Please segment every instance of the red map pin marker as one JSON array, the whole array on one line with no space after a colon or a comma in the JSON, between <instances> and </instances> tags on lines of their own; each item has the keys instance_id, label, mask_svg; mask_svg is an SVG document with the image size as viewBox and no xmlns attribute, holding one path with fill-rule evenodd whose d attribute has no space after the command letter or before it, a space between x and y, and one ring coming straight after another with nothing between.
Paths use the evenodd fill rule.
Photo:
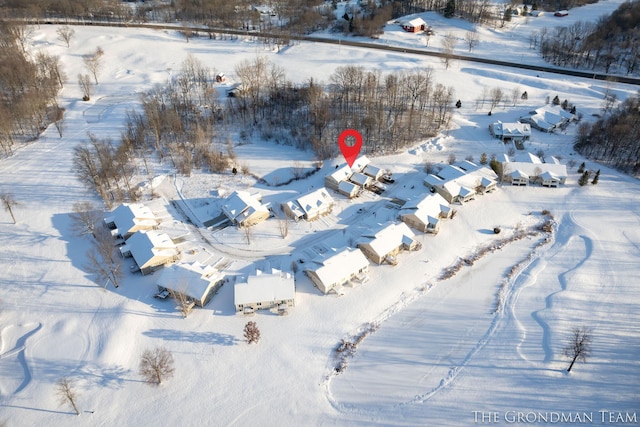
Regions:
<instances>
[{"instance_id":1,"label":"red map pin marker","mask_svg":"<svg viewBox=\"0 0 640 427\"><path fill-rule=\"evenodd\" d=\"M362 144L362 136L357 130L351 129L346 129L339 135L338 139L338 143L341 151L349 167L351 167L357 158L361 148ZM346 139L349 137L354 137L355 143L351 146L347 144Z\"/></svg>"}]
</instances>

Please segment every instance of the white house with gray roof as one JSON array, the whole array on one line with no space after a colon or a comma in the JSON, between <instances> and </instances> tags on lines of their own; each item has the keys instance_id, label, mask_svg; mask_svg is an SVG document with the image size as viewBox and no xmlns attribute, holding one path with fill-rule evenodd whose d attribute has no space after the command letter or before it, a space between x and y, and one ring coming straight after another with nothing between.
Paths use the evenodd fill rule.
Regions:
<instances>
[{"instance_id":1,"label":"white house with gray roof","mask_svg":"<svg viewBox=\"0 0 640 427\"><path fill-rule=\"evenodd\" d=\"M369 262L359 249L345 247L336 250L332 250L314 259L306 265L305 272L315 286L325 295L338 287L353 282L363 282L367 280L369 268Z\"/></svg>"}]
</instances>

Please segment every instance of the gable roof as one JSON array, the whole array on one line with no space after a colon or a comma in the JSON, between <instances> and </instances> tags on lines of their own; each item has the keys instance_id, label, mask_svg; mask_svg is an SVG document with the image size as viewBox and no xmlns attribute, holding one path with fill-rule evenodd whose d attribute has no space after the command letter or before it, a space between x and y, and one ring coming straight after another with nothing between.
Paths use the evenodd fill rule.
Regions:
<instances>
[{"instance_id":1,"label":"gable roof","mask_svg":"<svg viewBox=\"0 0 640 427\"><path fill-rule=\"evenodd\" d=\"M440 214L445 213L448 215L451 210L447 201L439 193L434 193L407 201L401 210L399 215L415 215L419 220L425 224L432 224L436 225L440 220Z\"/></svg>"},{"instance_id":2,"label":"gable roof","mask_svg":"<svg viewBox=\"0 0 640 427\"><path fill-rule=\"evenodd\" d=\"M106 224L113 222L117 229L126 233L133 229L136 226L146 227L150 228L158 224L158 220L149 207L148 207L141 203L135 203L131 204L127 203L123 203L112 211L104 220Z\"/></svg>"},{"instance_id":3,"label":"gable roof","mask_svg":"<svg viewBox=\"0 0 640 427\"><path fill-rule=\"evenodd\" d=\"M344 248L334 249L312 260L313 265L306 269L309 271L313 271L322 283L329 286L342 281L357 272L369 266L369 262L362 252L356 248L342 247Z\"/></svg>"},{"instance_id":4,"label":"gable roof","mask_svg":"<svg viewBox=\"0 0 640 427\"><path fill-rule=\"evenodd\" d=\"M293 201L286 203L293 203L299 207L299 211L305 214L309 217L315 216L317 212L327 209L335 203L335 201L324 187L310 192L299 197Z\"/></svg>"},{"instance_id":5,"label":"gable roof","mask_svg":"<svg viewBox=\"0 0 640 427\"><path fill-rule=\"evenodd\" d=\"M364 239L361 243L369 246L374 252L380 256L386 255L404 244L410 245L414 240L415 235L408 225L403 222L390 222L382 226L376 233L367 233L363 234Z\"/></svg>"},{"instance_id":6,"label":"gable roof","mask_svg":"<svg viewBox=\"0 0 640 427\"><path fill-rule=\"evenodd\" d=\"M346 180L351 176L353 172L349 166L345 164L332 173L327 176L327 178L331 178L333 180L337 183L339 183Z\"/></svg>"},{"instance_id":7,"label":"gable roof","mask_svg":"<svg viewBox=\"0 0 640 427\"><path fill-rule=\"evenodd\" d=\"M167 234L157 230L142 230L135 233L128 239L126 244L120 248L122 253L130 252L137 265L142 268L156 256L169 258L178 255L178 250L176 246Z\"/></svg>"},{"instance_id":8,"label":"gable roof","mask_svg":"<svg viewBox=\"0 0 640 427\"><path fill-rule=\"evenodd\" d=\"M270 301L290 300L295 298L295 286L294 277L289 273L281 271L273 268L270 273L265 273L259 270L256 271L256 275L252 275L247 277L246 281L234 284L234 302L237 306L259 302Z\"/></svg>"},{"instance_id":9,"label":"gable roof","mask_svg":"<svg viewBox=\"0 0 640 427\"><path fill-rule=\"evenodd\" d=\"M356 159L352 165L350 169L354 172L361 172L369 163L370 165L370 161L366 155L362 155L357 158Z\"/></svg>"},{"instance_id":10,"label":"gable roof","mask_svg":"<svg viewBox=\"0 0 640 427\"><path fill-rule=\"evenodd\" d=\"M157 285L183 294L187 296L201 301L209 292L210 288L220 281L224 279L224 275L212 266L207 266L195 262L190 264L186 263L173 264L164 268L157 282Z\"/></svg>"},{"instance_id":11,"label":"gable roof","mask_svg":"<svg viewBox=\"0 0 640 427\"><path fill-rule=\"evenodd\" d=\"M496 136L505 136L509 137L524 136L531 136L531 128L530 124L518 122L506 122L504 123L499 121L499 122L491 124L493 132Z\"/></svg>"},{"instance_id":12,"label":"gable roof","mask_svg":"<svg viewBox=\"0 0 640 427\"><path fill-rule=\"evenodd\" d=\"M263 205L260 201L260 194L251 194L245 191L234 191L225 201L225 202L222 206L222 212L232 221L240 223L245 219L257 212L261 212L268 213L269 211L266 205Z\"/></svg>"},{"instance_id":13,"label":"gable roof","mask_svg":"<svg viewBox=\"0 0 640 427\"><path fill-rule=\"evenodd\" d=\"M414 27L412 28L421 27L422 25L426 25L426 23L422 18L418 17L410 20L403 21L401 25L404 27Z\"/></svg>"}]
</instances>

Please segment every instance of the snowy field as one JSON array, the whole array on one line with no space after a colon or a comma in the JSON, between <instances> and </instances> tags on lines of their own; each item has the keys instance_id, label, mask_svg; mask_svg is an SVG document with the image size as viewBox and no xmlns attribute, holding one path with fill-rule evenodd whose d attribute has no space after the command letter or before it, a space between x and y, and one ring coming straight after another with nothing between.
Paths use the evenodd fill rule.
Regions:
<instances>
[{"instance_id":1,"label":"snowy field","mask_svg":"<svg viewBox=\"0 0 640 427\"><path fill-rule=\"evenodd\" d=\"M13 192L17 201L15 226L6 212L0 210L0 423L8 426L233 425L465 426L477 424L640 425L640 296L640 185L637 180L589 161L587 168L602 170L598 186L578 187L575 167L561 189L504 187L457 208L456 217L443 223L439 235L418 237L423 249L398 255L398 265L371 266L370 281L357 287L340 289L340 295L322 295L301 271L296 276L296 305L285 317L262 311L249 319L235 314L232 285L225 285L208 305L184 319L173 302L153 299L159 273L143 277L126 272L121 287L104 289L83 271L89 240L72 235L69 216L75 201L101 202L77 181L71 170L73 147L87 140L87 132L118 141L126 110L137 107L140 94L173 76L189 53L234 81L233 69L240 61L261 55L284 68L289 79L326 81L336 67L352 63L387 71L432 66L436 82L454 87L463 107L455 111L452 129L396 155L373 158L374 162L393 171L396 181L382 197L371 195L352 201L337 196L338 208L318 222L294 224L287 239L280 238L274 219L257 226L250 246L238 230L202 231L213 259L225 263L227 275L249 274L266 266L287 269L293 260L307 259L323 249L345 245L376 224L396 216L388 197L425 193L423 161L445 162L451 153L459 158L502 153L507 149L489 135L487 124L498 120L512 121L556 95L577 105L586 120L598 112L607 89L623 99L636 92L638 87L455 61L447 71L437 59L315 43L300 43L274 53L253 40L221 41L193 38L188 43L176 32L120 28L77 27L69 49L56 36L56 26L35 27L29 48L60 56L68 78L59 103L66 109L62 139L54 127L10 158L0 161L0 190ZM183 199L194 215L204 221L217 213L218 196L240 188L261 191L266 200L276 204L322 184L324 176L342 161L335 158L310 178L282 187L266 186L247 176L194 174L193 178L175 177L166 165L154 164L154 189L168 199ZM484 29L474 55L539 62L527 39L529 32L561 22L551 16L526 19L515 18L508 30ZM308 167L315 154L253 139L235 151L255 174L285 180L294 161ZM545 208L554 215L558 227L548 242L542 234L508 244L444 281L439 278L445 268L521 228L538 225ZM174 354L176 375L157 388L143 383L137 369L142 351L162 345ZM91 102L82 102L75 76L84 71L81 57L99 46L104 50L105 65ZM574 124L564 133L548 135L535 131L527 150L583 161L571 148ZM574 326L593 329L593 354L567 374L568 361L562 351ZM529 100L498 107L491 117L474 103L484 88L527 91ZM361 342L344 372L335 376L333 350L342 339L354 336L373 321L379 328ZM63 375L75 381L81 417L59 403L54 386ZM573 10L561 23L596 18L618 7L617 0ZM425 43L424 37L403 33L391 23L381 41L415 47ZM468 24L424 15L440 36L457 30L462 38ZM247 320L256 321L263 335L259 345L246 345L241 334ZM495 312L498 290L505 280L504 306ZM503 230L499 236L490 231L497 225ZM517 273L505 279L514 265Z\"/></svg>"}]
</instances>

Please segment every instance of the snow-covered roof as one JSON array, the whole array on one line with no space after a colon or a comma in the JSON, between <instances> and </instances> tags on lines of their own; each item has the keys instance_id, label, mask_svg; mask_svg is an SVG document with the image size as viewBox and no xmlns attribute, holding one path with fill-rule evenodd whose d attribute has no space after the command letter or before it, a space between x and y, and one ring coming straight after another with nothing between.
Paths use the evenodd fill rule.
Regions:
<instances>
[{"instance_id":1,"label":"snow-covered roof","mask_svg":"<svg viewBox=\"0 0 640 427\"><path fill-rule=\"evenodd\" d=\"M567 172L566 165L551 163L542 163L518 162L510 162L508 163L503 163L503 169L505 173L513 176L513 171L518 171L525 174L529 177L541 176L546 172L548 172L559 178L567 179Z\"/></svg>"},{"instance_id":2,"label":"snow-covered roof","mask_svg":"<svg viewBox=\"0 0 640 427\"><path fill-rule=\"evenodd\" d=\"M212 266L206 266L195 262L190 264L186 263L179 263L170 265L163 270L156 284L161 287L181 293L194 299L201 300L206 296L212 286L224 279L224 275L217 270Z\"/></svg>"},{"instance_id":3,"label":"snow-covered roof","mask_svg":"<svg viewBox=\"0 0 640 427\"><path fill-rule=\"evenodd\" d=\"M531 127L528 123L512 122L498 122L491 125L493 130L494 135L499 136L515 137L520 136L531 136Z\"/></svg>"},{"instance_id":4,"label":"snow-covered roof","mask_svg":"<svg viewBox=\"0 0 640 427\"><path fill-rule=\"evenodd\" d=\"M178 255L178 250L176 246L167 234L157 230L142 230L134 233L128 240L126 244L120 248L121 253L130 252L137 265L142 268L151 260L155 257L172 257Z\"/></svg>"},{"instance_id":5,"label":"snow-covered roof","mask_svg":"<svg viewBox=\"0 0 640 427\"><path fill-rule=\"evenodd\" d=\"M543 163L541 159L537 156L531 153L527 152L523 153L519 153L514 157L514 161L517 162L528 163L537 164L541 164Z\"/></svg>"},{"instance_id":6,"label":"snow-covered roof","mask_svg":"<svg viewBox=\"0 0 640 427\"><path fill-rule=\"evenodd\" d=\"M343 247L329 252L312 260L313 265L306 270L313 271L320 280L326 285L330 285L344 281L344 279L349 277L360 270L369 266L369 262L362 252L356 248Z\"/></svg>"},{"instance_id":7,"label":"snow-covered roof","mask_svg":"<svg viewBox=\"0 0 640 427\"><path fill-rule=\"evenodd\" d=\"M376 179L382 174L385 173L383 169L377 166L371 164L367 164L363 170L362 172L366 175Z\"/></svg>"},{"instance_id":8,"label":"snow-covered roof","mask_svg":"<svg viewBox=\"0 0 640 427\"><path fill-rule=\"evenodd\" d=\"M148 207L141 203L123 203L106 216L104 220L106 224L113 222L118 230L121 232L127 233L136 226L145 228L146 227L150 228L158 224L158 220L149 207Z\"/></svg>"},{"instance_id":9,"label":"snow-covered roof","mask_svg":"<svg viewBox=\"0 0 640 427\"><path fill-rule=\"evenodd\" d=\"M547 131L551 130L565 122L573 120L575 116L556 105L546 105L531 112L530 116L521 118L531 122L541 129L547 130Z\"/></svg>"},{"instance_id":10,"label":"snow-covered roof","mask_svg":"<svg viewBox=\"0 0 640 427\"><path fill-rule=\"evenodd\" d=\"M358 190L360 187L357 185L353 183L346 181L342 181L341 183L340 181L338 188L341 192L349 194L356 194Z\"/></svg>"},{"instance_id":11,"label":"snow-covered roof","mask_svg":"<svg viewBox=\"0 0 640 427\"><path fill-rule=\"evenodd\" d=\"M414 232L410 229L408 225L402 222L389 222L373 234L365 234L362 236L366 239L360 243L369 245L373 251L380 256L384 256L393 251L404 244L410 244L415 236Z\"/></svg>"},{"instance_id":12,"label":"snow-covered roof","mask_svg":"<svg viewBox=\"0 0 640 427\"><path fill-rule=\"evenodd\" d=\"M372 178L362 173L358 172L359 173L355 173L348 179L352 182L356 184L361 187L363 187L369 184Z\"/></svg>"},{"instance_id":13,"label":"snow-covered roof","mask_svg":"<svg viewBox=\"0 0 640 427\"><path fill-rule=\"evenodd\" d=\"M361 172L369 163L370 165L370 161L366 155L362 155L357 158L356 159L350 169L354 172Z\"/></svg>"},{"instance_id":14,"label":"snow-covered roof","mask_svg":"<svg viewBox=\"0 0 640 427\"><path fill-rule=\"evenodd\" d=\"M449 213L451 209L447 201L439 193L433 193L420 198L418 198L407 201L400 212L401 215L414 215L425 224L430 223L434 225L438 223L441 212Z\"/></svg>"},{"instance_id":15,"label":"snow-covered roof","mask_svg":"<svg viewBox=\"0 0 640 427\"><path fill-rule=\"evenodd\" d=\"M260 201L260 194L251 194L245 191L234 191L225 201L222 207L222 212L231 220L240 223L246 218L248 218L256 212L263 212L268 213L269 211L266 205L263 205Z\"/></svg>"},{"instance_id":16,"label":"snow-covered roof","mask_svg":"<svg viewBox=\"0 0 640 427\"><path fill-rule=\"evenodd\" d=\"M413 27L421 27L422 25L426 25L426 23L422 18L418 17L413 19L404 21L402 22L402 26Z\"/></svg>"},{"instance_id":17,"label":"snow-covered roof","mask_svg":"<svg viewBox=\"0 0 640 427\"><path fill-rule=\"evenodd\" d=\"M441 171L436 175L429 174L424 181L430 186L437 186L443 188L452 196L457 196L466 197L475 192L475 188L479 185L486 187L497 183L497 175L493 170L485 166L479 165L466 160L454 165L445 165Z\"/></svg>"},{"instance_id":18,"label":"snow-covered roof","mask_svg":"<svg viewBox=\"0 0 640 427\"><path fill-rule=\"evenodd\" d=\"M236 283L234 287L234 303L237 305L245 305L260 302L273 301L290 300L295 298L295 285L294 278L290 273L281 271L273 268L270 273L265 273L257 269L256 275L249 276L245 282Z\"/></svg>"},{"instance_id":19,"label":"snow-covered roof","mask_svg":"<svg viewBox=\"0 0 640 427\"><path fill-rule=\"evenodd\" d=\"M348 165L345 164L330 174L328 176L336 182L339 183L343 181L348 180L352 173L353 173L351 169Z\"/></svg>"},{"instance_id":20,"label":"snow-covered roof","mask_svg":"<svg viewBox=\"0 0 640 427\"><path fill-rule=\"evenodd\" d=\"M333 199L326 189L323 187L301 196L296 199L301 209L309 216L315 216L315 213L331 206L335 203Z\"/></svg>"},{"instance_id":21,"label":"snow-covered roof","mask_svg":"<svg viewBox=\"0 0 640 427\"><path fill-rule=\"evenodd\" d=\"M512 172L508 174L513 178L529 178L529 175L527 174L523 171L519 169L517 169Z\"/></svg>"}]
</instances>

